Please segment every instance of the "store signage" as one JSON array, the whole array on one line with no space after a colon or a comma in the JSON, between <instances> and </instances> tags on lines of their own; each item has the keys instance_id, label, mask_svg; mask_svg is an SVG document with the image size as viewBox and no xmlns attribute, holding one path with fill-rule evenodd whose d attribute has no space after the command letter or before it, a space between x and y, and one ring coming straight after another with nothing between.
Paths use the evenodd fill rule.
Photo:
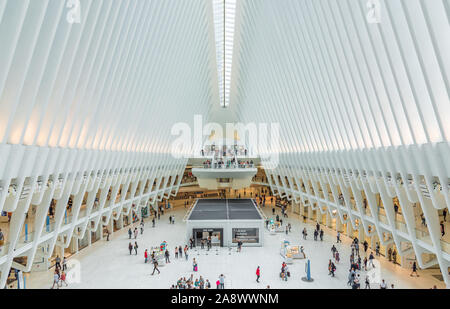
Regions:
<instances>
[{"instance_id":1,"label":"store signage","mask_svg":"<svg viewBox=\"0 0 450 309\"><path fill-rule=\"evenodd\" d=\"M232 242L234 243L238 243L236 242L241 241L244 243L259 243L259 229L257 228L233 228L232 231Z\"/></svg>"}]
</instances>

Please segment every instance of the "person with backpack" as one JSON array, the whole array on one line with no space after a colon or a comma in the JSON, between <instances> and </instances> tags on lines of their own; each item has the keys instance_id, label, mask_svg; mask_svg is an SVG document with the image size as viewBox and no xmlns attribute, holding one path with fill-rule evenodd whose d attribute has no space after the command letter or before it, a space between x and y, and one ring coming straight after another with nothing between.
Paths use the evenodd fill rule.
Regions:
<instances>
[{"instance_id":1,"label":"person with backpack","mask_svg":"<svg viewBox=\"0 0 450 309\"><path fill-rule=\"evenodd\" d=\"M260 272L260 266L258 266L256 270L256 277L257 275L256 282L260 283L259 282L260 276L261 273Z\"/></svg>"},{"instance_id":2,"label":"person with backpack","mask_svg":"<svg viewBox=\"0 0 450 309\"><path fill-rule=\"evenodd\" d=\"M158 274L160 274L160 270L158 268L158 263L156 259L154 258L152 262L153 262L154 267L153 269L153 273L150 275L154 275L155 270L159 271L158 272Z\"/></svg>"}]
</instances>

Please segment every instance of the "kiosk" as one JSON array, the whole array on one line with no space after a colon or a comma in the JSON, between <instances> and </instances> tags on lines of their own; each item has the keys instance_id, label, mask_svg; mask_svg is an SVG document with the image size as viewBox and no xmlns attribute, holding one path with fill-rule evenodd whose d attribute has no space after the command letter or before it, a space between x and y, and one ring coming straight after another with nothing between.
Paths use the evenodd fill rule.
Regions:
<instances>
[{"instance_id":1,"label":"kiosk","mask_svg":"<svg viewBox=\"0 0 450 309\"><path fill-rule=\"evenodd\" d=\"M198 199L188 216L187 225L186 240L193 238L196 246L200 246L201 240L211 238L211 244L223 247L237 246L237 242L241 241L244 246L263 246L263 238L264 220L262 215L252 199Z\"/></svg>"}]
</instances>

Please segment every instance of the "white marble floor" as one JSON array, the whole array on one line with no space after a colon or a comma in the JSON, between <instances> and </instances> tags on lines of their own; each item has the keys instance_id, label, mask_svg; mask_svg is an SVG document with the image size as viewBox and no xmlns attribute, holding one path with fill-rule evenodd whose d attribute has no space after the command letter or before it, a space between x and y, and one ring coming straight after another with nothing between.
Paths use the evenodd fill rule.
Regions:
<instances>
[{"instance_id":1,"label":"white marble floor","mask_svg":"<svg viewBox=\"0 0 450 309\"><path fill-rule=\"evenodd\" d=\"M272 288L326 288L330 289L349 288L346 284L349 266L350 240L345 237L343 243L336 245L341 254L341 262L337 265L336 278L328 276L327 264L332 255L330 249L335 240L334 231L326 230L323 242L313 240L312 234L313 228L312 223L303 224L296 218L287 219L292 225L292 233L287 236L283 234L271 235L265 230L265 243L263 247L255 248L244 248L240 254L232 250L230 255L227 248L221 248L217 253L214 249L206 256L206 250L190 251L189 261L173 258L174 246L184 245L185 233L185 224L181 221L186 211L182 207L169 213L176 216L176 225L169 225L168 213L161 217L155 228L151 228L151 222L146 223L144 234L137 237L139 247L137 256L129 254L127 229L115 233L109 242L101 240L70 258L79 260L81 268L81 279L79 283L73 283L63 288L160 288L165 289L176 283L178 278L191 276L192 270L192 258L196 257L200 270L194 275L194 279L201 275L210 280L214 288L219 274L226 275L226 288L265 288L268 284ZM381 276L389 285L394 284L396 288L430 288L434 285L444 289L444 284L426 273L418 278L409 276L410 271L388 262L381 257ZM303 245L311 263L312 283L303 282L305 260L294 260L294 264L290 265L291 278L286 283L279 278L282 259L279 253L280 244L285 238L293 244ZM171 255L171 263L161 267L161 274L151 276L152 266L144 263L143 253L146 248L159 245L164 240L168 242ZM46 272L34 273L28 276L27 288L51 288L53 268ZM258 264L261 268L261 276L260 283L256 283L255 271ZM301 232L305 226L309 231L308 240L304 241L301 236ZM365 278L365 273L361 272L361 277ZM371 288L379 288L375 284Z\"/></svg>"}]
</instances>

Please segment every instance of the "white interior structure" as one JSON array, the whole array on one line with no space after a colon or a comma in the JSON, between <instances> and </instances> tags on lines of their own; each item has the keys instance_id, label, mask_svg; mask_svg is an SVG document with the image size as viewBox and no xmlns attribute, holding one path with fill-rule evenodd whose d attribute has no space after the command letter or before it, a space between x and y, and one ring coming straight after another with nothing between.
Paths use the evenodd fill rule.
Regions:
<instances>
[{"instance_id":1,"label":"white interior structure","mask_svg":"<svg viewBox=\"0 0 450 309\"><path fill-rule=\"evenodd\" d=\"M56 254L80 253L83 267L112 248L123 247L123 236L135 213L139 219L143 209L148 212L162 202L179 197L186 168L199 166L205 158L198 158L207 137L228 123L242 123L238 138L243 139L254 123L261 134L261 124L279 124L279 136L272 135L267 148L255 150L255 144L245 143L250 152L234 159L254 162L267 181L252 181L252 185L268 188L273 196L287 200L290 211L350 236L368 240L371 247L379 242L385 251L396 247L402 268L407 269L414 259L420 269L440 273L443 281L437 285L450 287L450 216L443 216L450 208L450 3L446 0L221 0L120 0L0 0L0 207L3 238L0 242L0 289L9 283L11 270L18 270L33 278L50 268ZM189 147L183 151L172 146L182 132L179 128L190 128ZM412 283L402 274L396 282L405 288L430 287L424 278L421 284ZM277 242L266 241L262 249L250 248L255 255L277 249ZM165 287L176 279L175 270L169 281L153 285L138 281L136 287ZM342 281L336 284L323 283L327 277L323 275L312 287L340 288ZM231 287L254 287L249 283L233 278ZM112 234L112 243L104 244L103 233L106 227ZM163 235L178 241L178 233L170 228ZM308 250L319 259L321 249L311 244ZM118 257L105 266L113 268L123 261ZM393 281L397 271L389 267L390 277ZM92 280L93 284L74 287L101 287ZM206 123L216 124L206 130Z\"/></svg>"}]
</instances>

